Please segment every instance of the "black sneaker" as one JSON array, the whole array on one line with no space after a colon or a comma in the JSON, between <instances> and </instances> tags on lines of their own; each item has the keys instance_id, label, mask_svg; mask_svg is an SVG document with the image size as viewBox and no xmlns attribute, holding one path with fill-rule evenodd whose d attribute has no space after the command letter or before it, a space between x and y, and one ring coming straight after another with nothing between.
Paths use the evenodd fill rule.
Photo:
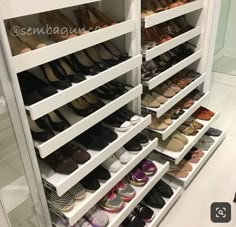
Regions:
<instances>
[{"instance_id":1,"label":"black sneaker","mask_svg":"<svg viewBox=\"0 0 236 227\"><path fill-rule=\"evenodd\" d=\"M122 225L125 227L144 227L146 225L145 221L144 221L139 217L132 213L123 221Z\"/></svg>"},{"instance_id":2,"label":"black sneaker","mask_svg":"<svg viewBox=\"0 0 236 227\"><path fill-rule=\"evenodd\" d=\"M166 198L170 198L173 194L173 191L171 187L166 183L162 180L160 180L154 187L155 190L162 196Z\"/></svg>"},{"instance_id":3,"label":"black sneaker","mask_svg":"<svg viewBox=\"0 0 236 227\"><path fill-rule=\"evenodd\" d=\"M111 178L110 172L101 166L99 166L93 170L92 173L93 174L97 177L99 181L103 183L107 181L107 180Z\"/></svg>"},{"instance_id":4,"label":"black sneaker","mask_svg":"<svg viewBox=\"0 0 236 227\"><path fill-rule=\"evenodd\" d=\"M137 205L133 211L134 213L135 214L140 217L140 218L146 222L151 222L155 216L154 211L152 209L145 205L140 203L140 204Z\"/></svg>"},{"instance_id":5,"label":"black sneaker","mask_svg":"<svg viewBox=\"0 0 236 227\"><path fill-rule=\"evenodd\" d=\"M164 207L165 203L164 199L161 196L154 188L145 196L144 201L147 205L153 207L153 208L162 209L160 208Z\"/></svg>"},{"instance_id":6,"label":"black sneaker","mask_svg":"<svg viewBox=\"0 0 236 227\"><path fill-rule=\"evenodd\" d=\"M85 191L94 192L100 188L100 184L97 177L92 173L90 173L80 181L81 185L87 190Z\"/></svg>"}]
</instances>

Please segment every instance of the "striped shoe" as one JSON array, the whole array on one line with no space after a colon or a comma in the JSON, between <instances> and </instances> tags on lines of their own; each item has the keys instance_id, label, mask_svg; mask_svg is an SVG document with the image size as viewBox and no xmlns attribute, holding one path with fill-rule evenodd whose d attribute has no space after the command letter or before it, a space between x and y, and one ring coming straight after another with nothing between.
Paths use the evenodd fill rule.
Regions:
<instances>
[{"instance_id":1,"label":"striped shoe","mask_svg":"<svg viewBox=\"0 0 236 227\"><path fill-rule=\"evenodd\" d=\"M72 195L73 199L78 200L83 199L85 196L86 191L85 190L83 186L79 183L76 184L76 185L72 187L69 191L70 194Z\"/></svg>"},{"instance_id":2,"label":"striped shoe","mask_svg":"<svg viewBox=\"0 0 236 227\"><path fill-rule=\"evenodd\" d=\"M56 193L57 192L53 192L49 194L48 199L48 203L55 208L63 212L65 212L71 210L73 207L73 203L74 201L72 195L69 193L68 192L63 195L64 196L59 197Z\"/></svg>"}]
</instances>

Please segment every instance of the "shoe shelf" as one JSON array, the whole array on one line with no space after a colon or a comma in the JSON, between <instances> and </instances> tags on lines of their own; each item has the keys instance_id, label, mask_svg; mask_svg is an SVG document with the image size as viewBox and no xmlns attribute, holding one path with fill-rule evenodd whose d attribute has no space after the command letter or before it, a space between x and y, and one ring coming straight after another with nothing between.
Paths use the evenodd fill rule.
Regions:
<instances>
[{"instance_id":1,"label":"shoe shelf","mask_svg":"<svg viewBox=\"0 0 236 227\"><path fill-rule=\"evenodd\" d=\"M146 227L156 227L165 216L170 210L180 197L181 196L183 192L183 188L172 183L173 184L169 183L165 178L163 180L167 183L168 183L170 187L171 187L174 193L171 198L168 199L164 198L164 199L166 203L162 209L158 209L151 207L150 207L154 212L155 216L151 223L146 223Z\"/></svg>"},{"instance_id":2,"label":"shoe shelf","mask_svg":"<svg viewBox=\"0 0 236 227\"><path fill-rule=\"evenodd\" d=\"M157 146L156 151L162 156L169 161L174 162L177 166L183 158L200 139L207 131L211 126L218 118L220 114L218 113L216 113L214 117L212 117L210 121L206 121L196 120L205 126L200 130L199 131L196 136L187 136L189 142L188 143L184 148L182 151L178 152L171 151L159 146Z\"/></svg>"},{"instance_id":3,"label":"shoe shelf","mask_svg":"<svg viewBox=\"0 0 236 227\"><path fill-rule=\"evenodd\" d=\"M43 161L39 160L40 169L42 174L42 177L45 183L45 186L54 188L59 196L62 196L66 192L89 173L114 153L136 135L149 125L151 121L151 117L147 116L141 120L138 124L134 125L131 129L126 132L117 132L118 138L112 143L111 143L105 148L101 151L87 150L91 156L91 159L87 162L79 167L76 171L69 175L66 175L54 172L50 167L46 165Z\"/></svg>"},{"instance_id":4,"label":"shoe shelf","mask_svg":"<svg viewBox=\"0 0 236 227\"><path fill-rule=\"evenodd\" d=\"M95 112L84 118L77 115L68 107L64 107L60 109L61 112L64 116L71 124L72 126L60 133L56 135L52 138L46 142L42 143L36 142L34 144L36 148L39 152L41 158L45 158L56 150L76 137L85 131L105 118L123 106L127 104L140 96L142 92L142 85L139 85L134 88L129 88L130 90L118 98L112 101L108 102L109 101L103 101L107 104L105 106Z\"/></svg>"},{"instance_id":5,"label":"shoe shelf","mask_svg":"<svg viewBox=\"0 0 236 227\"><path fill-rule=\"evenodd\" d=\"M151 90L160 84L174 75L183 69L190 65L196 61L201 58L202 54L202 50L198 50L198 51L194 53L188 57L176 64L171 67L158 75L152 79L148 81L144 81L143 84L146 88L147 86L149 90Z\"/></svg>"},{"instance_id":6,"label":"shoe shelf","mask_svg":"<svg viewBox=\"0 0 236 227\"><path fill-rule=\"evenodd\" d=\"M210 92L207 92L202 98L197 101L187 110L185 110L185 113L176 120L173 120L173 122L167 129L163 131L159 131L150 129L150 130L155 132L159 134L161 136L162 140L165 140L183 123L201 106L206 102L209 96Z\"/></svg>"},{"instance_id":7,"label":"shoe shelf","mask_svg":"<svg viewBox=\"0 0 236 227\"><path fill-rule=\"evenodd\" d=\"M167 175L169 179L170 179L173 181L178 183L185 188L187 188L192 181L201 169L211 156L216 150L218 147L223 141L225 139L226 133L224 130L221 135L218 137L212 137L215 141L215 143L211 146L209 150L205 151L203 151L205 155L203 156L197 164L191 164L193 168L193 169L186 178L181 178L183 179L173 177L168 175Z\"/></svg>"},{"instance_id":8,"label":"shoe shelf","mask_svg":"<svg viewBox=\"0 0 236 227\"><path fill-rule=\"evenodd\" d=\"M87 76L85 81L83 81L77 84L73 84L73 86L67 89L63 90L58 90L58 93L39 102L30 106L26 106L26 110L30 115L33 120L35 120L60 107L87 93L108 82L113 80L122 75L138 67L142 64L142 56L138 55L123 62L104 71L94 76Z\"/></svg>"},{"instance_id":9,"label":"shoe shelf","mask_svg":"<svg viewBox=\"0 0 236 227\"><path fill-rule=\"evenodd\" d=\"M144 53L145 59L147 61L151 60L156 57L172 49L189 40L201 34L201 30L202 30L201 26L197 26L196 28L191 29L191 30L180 35L164 43L152 48L151 49L146 51L146 53Z\"/></svg>"},{"instance_id":10,"label":"shoe shelf","mask_svg":"<svg viewBox=\"0 0 236 227\"><path fill-rule=\"evenodd\" d=\"M101 29L87 34L86 34L67 40L60 42L35 50L22 54L12 57L11 61L15 71L15 74L32 68L62 57L76 52L87 48L106 41L135 31L136 20L132 19Z\"/></svg>"},{"instance_id":11,"label":"shoe shelf","mask_svg":"<svg viewBox=\"0 0 236 227\"><path fill-rule=\"evenodd\" d=\"M99 0L69 0L65 1L61 0L53 0L49 1L45 0L42 0L39 2L29 0L25 0L21 2L22 3L16 6L18 7L14 7L15 3L16 4L14 0L9 0L5 2L3 2L2 10L0 10L1 14L1 16L4 20L7 19L18 17L20 17L32 14L36 14L42 12L54 10L64 8L86 4L101 1Z\"/></svg>"},{"instance_id":12,"label":"shoe shelf","mask_svg":"<svg viewBox=\"0 0 236 227\"><path fill-rule=\"evenodd\" d=\"M146 17L145 18L143 21L143 24L145 28L148 28L164 22L175 18L189 13L193 12L202 8L203 8L204 1L202 0L198 0L191 2L178 7L163 11Z\"/></svg>"},{"instance_id":13,"label":"shoe shelf","mask_svg":"<svg viewBox=\"0 0 236 227\"><path fill-rule=\"evenodd\" d=\"M91 206L92 207L107 193L121 180L139 163L155 148L157 144L157 140L152 140L148 145L143 147L143 150L139 152L140 153L136 155L132 155L132 160L128 163L122 166L122 168L116 173L111 173L111 178L105 183L101 185L101 186L96 192L92 193L86 192L86 196L85 199L77 202L75 202L74 207L72 211L63 213L64 217L68 219L69 223L71 226L75 224L84 214L88 212Z\"/></svg>"},{"instance_id":14,"label":"shoe shelf","mask_svg":"<svg viewBox=\"0 0 236 227\"><path fill-rule=\"evenodd\" d=\"M132 186L135 190L136 191L136 195L130 202L126 203L125 207L118 213L109 213L107 212L110 222L108 226L109 227L118 227L124 220L128 215L128 214L132 212L132 211L141 201L154 186L164 175L168 170L169 168L169 162L162 163L156 162L158 161L153 161L157 167L158 169L157 173L153 176L150 177L148 182L146 185L142 187L138 187Z\"/></svg>"},{"instance_id":15,"label":"shoe shelf","mask_svg":"<svg viewBox=\"0 0 236 227\"><path fill-rule=\"evenodd\" d=\"M171 108L185 97L191 92L205 81L206 77L206 73L204 74L203 74L197 79L189 85L183 89L178 93L167 101L166 103L162 105L158 108L152 108L143 106L142 108L144 112L153 113L155 114L158 119L160 117L165 113Z\"/></svg>"}]
</instances>

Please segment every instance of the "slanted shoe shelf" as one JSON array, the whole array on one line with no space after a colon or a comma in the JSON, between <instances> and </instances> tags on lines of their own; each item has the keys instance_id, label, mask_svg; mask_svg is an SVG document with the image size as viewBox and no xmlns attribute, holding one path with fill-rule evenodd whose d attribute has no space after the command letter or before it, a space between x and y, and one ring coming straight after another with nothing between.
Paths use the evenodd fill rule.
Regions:
<instances>
[{"instance_id":1,"label":"slanted shoe shelf","mask_svg":"<svg viewBox=\"0 0 236 227\"><path fill-rule=\"evenodd\" d=\"M34 169L41 202L44 209L46 224L42 226L51 227L50 213L48 208L43 185L51 190L55 190L60 197L74 185L151 123L151 116L142 117L141 121L126 132L118 134L118 138L99 153L88 149L91 159L71 174L65 175L56 173L41 160L37 159L34 147L38 150L42 159L46 157L62 146L99 122L123 106L127 104L130 109L137 113L141 112L141 108L160 117L192 91L197 88L204 91L205 95L199 100L163 132L158 132L158 136L164 140L168 138L189 116L205 103L209 95L209 86L210 76L207 72L211 72L209 64L213 47L209 45L212 33L211 25L214 4L203 0L196 0L178 7L150 15L141 21L141 1L127 0L120 1L116 0L56 0L35 2L24 0L19 4L16 0L8 0L0 10L1 17L0 24L1 45L5 54L10 79L13 87L27 142L30 157ZM111 39L121 50L128 53L131 58L92 77L88 76L86 80L41 101L31 106L24 106L17 77L17 73L28 70L45 63L101 43ZM68 40L52 44L40 49L12 57L6 32L5 25L8 19L22 17L26 20L30 16L29 24L33 15L39 13L58 9L66 12L70 17L69 7L74 8L84 4L91 4L111 17L116 18L120 23ZM154 149L159 150L158 159L154 161L158 168L158 172L154 176L150 177L149 181L144 187L136 188L137 195L133 200L126 204L125 208L118 214L107 214L110 218L109 226L118 227L126 217L169 169L169 161L178 164L218 117L218 113L208 122L203 122L204 128L194 137L189 139L189 142L181 152L173 152L167 151L157 146L157 140L151 141L138 155L132 155L132 160L124 166L105 183L94 193L88 193L83 201L76 202L73 210L65 213L55 212L58 216L67 220L72 226L134 167ZM87 117L81 118L71 113L65 105L75 99L113 80L119 80L133 86L127 93L110 102L105 106ZM200 77L173 97L166 103L157 109L141 107L140 101L142 90L142 83L145 88L151 90L187 67L201 73ZM142 57L140 44L141 36L141 26L148 28L178 17L186 14L194 25L193 29L149 50ZM70 128L60 133L45 143L35 143L31 137L26 112L35 120L60 107L65 116L73 124ZM194 53L148 81L141 82L141 64L143 59L150 60L187 41L197 46ZM179 184L184 188L188 186L225 137L225 132L215 142L208 151L204 151L205 155L198 164L194 165L194 169L185 180L177 179L166 175L165 178L174 190L174 195L166 201L166 205L160 210L154 209L156 216L152 222L146 225L150 227L157 226L181 195L183 191ZM55 226L62 227L57 221L53 220Z\"/></svg>"}]
</instances>

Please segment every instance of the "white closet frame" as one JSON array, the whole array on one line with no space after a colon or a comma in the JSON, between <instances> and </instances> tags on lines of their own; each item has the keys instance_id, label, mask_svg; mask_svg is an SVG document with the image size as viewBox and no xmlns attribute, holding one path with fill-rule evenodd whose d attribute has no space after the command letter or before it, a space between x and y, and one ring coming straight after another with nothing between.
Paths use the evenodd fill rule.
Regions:
<instances>
[{"instance_id":1,"label":"white closet frame","mask_svg":"<svg viewBox=\"0 0 236 227\"><path fill-rule=\"evenodd\" d=\"M133 110L137 112L141 112L141 104L140 100L141 90L141 76L140 67L142 58L141 54L141 1L137 0L126 0L122 1L116 0L53 0L49 1L45 0L38 1L26 0L19 2L15 0L9 0L1 3L0 14L0 27L1 43L7 64L9 75L9 80L13 88L18 108L28 147L29 153L34 170L40 196L43 206L44 214L47 221L46 226L51 226L51 222L41 179L38 162L35 154L34 145L31 137L27 119L19 85L16 76L17 73L69 54L117 37L126 35L125 41L126 45L124 48L124 43L119 43L132 57L130 60L108 70L95 77L91 81L85 80L85 86L79 85L67 90L57 96L44 102L30 106L26 109L31 115L32 119L36 119L53 110L92 90L95 84L99 86L126 73L126 81L137 88L133 93L133 97L129 106ZM65 8L93 2L96 2L99 8L105 9L107 13L114 13L114 16L123 17L125 21L116 25L82 36L21 55L12 57L5 29L4 21L11 18L20 17L46 11ZM201 50L193 58L186 61L173 70L163 75L163 80L168 76L173 75L185 67L200 59L200 63L197 68L198 71L205 75L204 80L199 84L203 85L205 93L209 91L209 87L211 75L211 66L213 57L215 36L216 36L216 24L219 13L219 1L211 0L196 0L196 2L171 10L166 11L151 17L145 22L150 26L199 9L202 7L203 11L201 15L201 30L197 29L174 40L157 50L163 52L175 46L200 34L200 38L198 42L198 46ZM58 144L59 139L49 144L46 144L44 151L52 150L46 154L42 152L41 155L46 157L50 153L76 136L74 135L65 139L62 143ZM165 173L168 169L168 163L164 163L163 168L162 175L158 176L147 189L147 190L159 180ZM92 124L87 127L83 123L81 133L99 121L95 117L91 117ZM77 212L77 215L73 216L73 223L81 217L90 208L86 207L82 213ZM156 225L174 203L172 200L168 207L155 222ZM100 114L113 113L117 108L110 106ZM116 227L124 219L127 214L123 214L112 227ZM156 146L157 141L154 141L146 152L146 156ZM150 123L150 117L147 117L144 123L137 133ZM124 139L122 145L136 134L133 133ZM115 104L122 106L126 104L125 100L121 100ZM180 196L181 189L178 189L176 195ZM145 191L141 193L143 197L149 191ZM134 204L126 210L131 211ZM94 115L97 117L102 119L101 115ZM3 86L10 87L7 83ZM166 134L165 139L170 135ZM96 164L101 163L100 159ZM113 187L111 183L109 187ZM60 193L64 192L64 188Z\"/></svg>"}]
</instances>

